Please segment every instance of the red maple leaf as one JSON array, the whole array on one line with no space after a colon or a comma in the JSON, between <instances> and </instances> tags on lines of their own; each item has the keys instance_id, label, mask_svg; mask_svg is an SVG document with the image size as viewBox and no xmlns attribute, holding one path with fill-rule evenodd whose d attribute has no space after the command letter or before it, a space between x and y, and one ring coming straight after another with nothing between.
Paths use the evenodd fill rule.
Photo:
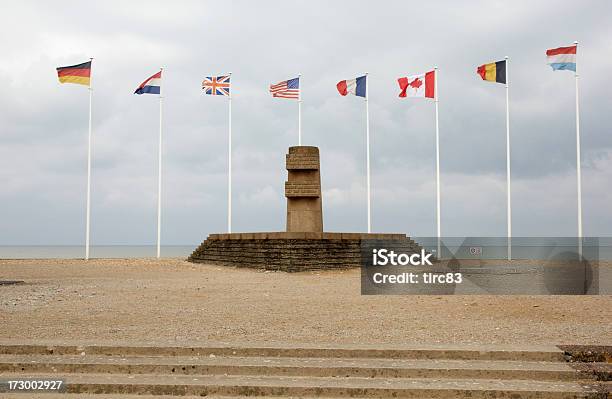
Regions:
<instances>
[{"instance_id":1,"label":"red maple leaf","mask_svg":"<svg viewBox=\"0 0 612 399\"><path fill-rule=\"evenodd\" d=\"M417 89L419 89L420 85L421 87L423 83L419 78L415 78L409 85L414 88Z\"/></svg>"}]
</instances>

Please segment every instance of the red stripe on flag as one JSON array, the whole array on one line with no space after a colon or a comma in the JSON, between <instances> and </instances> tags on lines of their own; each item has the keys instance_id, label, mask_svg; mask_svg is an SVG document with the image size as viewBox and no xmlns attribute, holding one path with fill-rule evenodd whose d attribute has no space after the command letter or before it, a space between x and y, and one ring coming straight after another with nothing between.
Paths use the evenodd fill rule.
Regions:
<instances>
[{"instance_id":1,"label":"red stripe on flag","mask_svg":"<svg viewBox=\"0 0 612 399\"><path fill-rule=\"evenodd\" d=\"M274 93L273 92L273 97L284 98L293 98L298 99L299 97L299 93L296 91L282 91L284 92Z\"/></svg>"},{"instance_id":2,"label":"red stripe on flag","mask_svg":"<svg viewBox=\"0 0 612 399\"><path fill-rule=\"evenodd\" d=\"M482 65L477 68L477 72L481 77L484 80L486 80L486 71L485 66L486 68L486 64L484 65Z\"/></svg>"},{"instance_id":3,"label":"red stripe on flag","mask_svg":"<svg viewBox=\"0 0 612 399\"><path fill-rule=\"evenodd\" d=\"M408 78L406 77L402 77L397 79L401 90L399 97L403 98L407 96L407 94L406 92L409 86L408 83Z\"/></svg>"},{"instance_id":4,"label":"red stripe on flag","mask_svg":"<svg viewBox=\"0 0 612 399\"><path fill-rule=\"evenodd\" d=\"M550 49L546 51L546 55L549 56L563 54L576 54L577 50L577 46L575 44L574 46L562 47L554 49Z\"/></svg>"},{"instance_id":5,"label":"red stripe on flag","mask_svg":"<svg viewBox=\"0 0 612 399\"><path fill-rule=\"evenodd\" d=\"M434 98L435 96L435 71L430 71L425 74L425 97L430 98Z\"/></svg>"},{"instance_id":6,"label":"red stripe on flag","mask_svg":"<svg viewBox=\"0 0 612 399\"><path fill-rule=\"evenodd\" d=\"M88 69L76 68L78 69L68 68L70 69L65 69L57 70L58 76L58 77L71 76L90 77L91 69L87 68Z\"/></svg>"},{"instance_id":7,"label":"red stripe on flag","mask_svg":"<svg viewBox=\"0 0 612 399\"><path fill-rule=\"evenodd\" d=\"M346 96L347 94L347 87L346 80L344 80L337 83L337 88L339 92L342 96Z\"/></svg>"}]
</instances>

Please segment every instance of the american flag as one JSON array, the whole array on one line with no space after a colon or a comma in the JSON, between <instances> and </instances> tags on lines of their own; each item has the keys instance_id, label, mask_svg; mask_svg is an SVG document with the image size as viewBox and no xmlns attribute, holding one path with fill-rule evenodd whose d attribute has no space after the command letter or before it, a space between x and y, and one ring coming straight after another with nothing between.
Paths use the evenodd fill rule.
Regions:
<instances>
[{"instance_id":1,"label":"american flag","mask_svg":"<svg viewBox=\"0 0 612 399\"><path fill-rule=\"evenodd\" d=\"M215 95L230 96L230 76L214 76L212 77L205 77L202 83L202 88L205 92L205 94L211 95Z\"/></svg>"},{"instance_id":2,"label":"american flag","mask_svg":"<svg viewBox=\"0 0 612 399\"><path fill-rule=\"evenodd\" d=\"M271 85L269 90L273 97L292 99L299 99L300 90L299 87L299 78L295 78L289 80L283 81L276 84Z\"/></svg>"}]
</instances>

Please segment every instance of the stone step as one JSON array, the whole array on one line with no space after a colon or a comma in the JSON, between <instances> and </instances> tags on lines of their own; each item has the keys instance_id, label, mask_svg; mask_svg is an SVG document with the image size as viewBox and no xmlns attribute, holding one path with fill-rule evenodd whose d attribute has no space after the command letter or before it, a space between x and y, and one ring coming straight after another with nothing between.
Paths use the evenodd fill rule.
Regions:
<instances>
[{"instance_id":1,"label":"stone step","mask_svg":"<svg viewBox=\"0 0 612 399\"><path fill-rule=\"evenodd\" d=\"M551 399L590 398L600 397L596 386L587 383L513 380L463 379L411 379L397 378L391 379L351 377L344 378L324 377L237 376L179 375L170 376L145 374L133 375L84 374L57 374L52 377L65 380L68 393L145 394L165 395L271 396L354 397L383 398L422 398L439 399L468 397L474 399L506 398L521 399L547 398ZM46 378L40 375L3 373L4 379L31 378Z\"/></svg>"},{"instance_id":2,"label":"stone step","mask_svg":"<svg viewBox=\"0 0 612 399\"><path fill-rule=\"evenodd\" d=\"M523 380L560 380L567 381L590 378L595 379L593 375L583 375L566 363L554 362L471 360L397 359L355 358L313 358L208 356L198 357L119 356L78 355L0 355L0 373L80 373L198 375L242 375L340 377L401 378L433 378Z\"/></svg>"},{"instance_id":3,"label":"stone step","mask_svg":"<svg viewBox=\"0 0 612 399\"><path fill-rule=\"evenodd\" d=\"M0 397L3 399L175 399L179 397L182 399L203 399L200 395L195 396L191 395L186 396L166 395L128 394L94 394L72 393L63 393L59 394L47 393L28 393L26 398L23 393L9 394L5 393ZM315 399L315 396L257 396L257 399ZM205 399L238 399L253 398L253 396L229 396L207 395ZM325 399L339 399L341 398L327 397ZM358 397L351 397L354 399L361 399ZM431 398L419 398L422 399L433 399Z\"/></svg>"},{"instance_id":4,"label":"stone step","mask_svg":"<svg viewBox=\"0 0 612 399\"><path fill-rule=\"evenodd\" d=\"M357 243L338 243L306 241L296 243L278 242L280 243L254 242L231 240L227 241L218 241L206 242L202 244L203 248L208 250L213 248L217 248L237 251L246 248L259 250L262 252L269 252L279 248L284 249L290 245L292 249L300 249L309 250L318 247L322 248L326 251L348 252L362 247ZM397 252L404 251L416 250L420 251L421 247L414 243L407 243L397 244L393 245L392 249Z\"/></svg>"},{"instance_id":5,"label":"stone step","mask_svg":"<svg viewBox=\"0 0 612 399\"><path fill-rule=\"evenodd\" d=\"M32 393L28 392L27 398L23 393L3 393L1 399L176 399L177 395L166 395L128 394L98 394L68 393ZM316 397L294 396L258 396L257 399L313 399ZM208 395L205 399L237 399L252 398L252 396L230 396ZM181 395L180 399L203 399L200 395L196 396L190 395L187 396ZM327 397L327 399L338 399L340 398ZM354 399L360 399L356 397ZM429 399L431 398L422 398Z\"/></svg>"},{"instance_id":6,"label":"stone step","mask_svg":"<svg viewBox=\"0 0 612 399\"><path fill-rule=\"evenodd\" d=\"M2 393L0 398L5 399L176 399L177 395L166 395L128 394L94 394L72 393L39 393L27 392L27 396L22 393ZM240 399L249 398L249 396L226 396L210 395L205 397L208 399ZM268 399L272 398L277 399L312 399L314 398L302 397L293 397L285 396L281 397L277 396L273 397L267 396L259 396L258 399ZM187 396L181 395L180 399L202 399L202 396L195 396L191 395ZM331 399L335 398L327 398Z\"/></svg>"},{"instance_id":7,"label":"stone step","mask_svg":"<svg viewBox=\"0 0 612 399\"><path fill-rule=\"evenodd\" d=\"M422 359L524 361L564 362L564 352L553 345L527 346L503 345L444 345L396 346L340 345L328 346L303 344L299 345L231 345L185 346L114 345L72 345L56 343L46 344L17 344L6 342L0 342L0 354L7 355L47 354L68 355L147 356L211 356L266 357L317 358L368 358L391 359Z\"/></svg>"}]
</instances>

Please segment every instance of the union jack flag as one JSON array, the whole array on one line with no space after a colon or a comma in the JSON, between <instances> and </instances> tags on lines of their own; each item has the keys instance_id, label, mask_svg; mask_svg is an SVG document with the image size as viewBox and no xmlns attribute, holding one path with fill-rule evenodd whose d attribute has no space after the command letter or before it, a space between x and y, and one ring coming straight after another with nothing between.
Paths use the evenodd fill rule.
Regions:
<instances>
[{"instance_id":1,"label":"union jack flag","mask_svg":"<svg viewBox=\"0 0 612 399\"><path fill-rule=\"evenodd\" d=\"M270 85L269 90L273 97L292 99L299 99L299 91L300 93L299 84L299 78L292 79L280 82L279 83Z\"/></svg>"},{"instance_id":2,"label":"union jack flag","mask_svg":"<svg viewBox=\"0 0 612 399\"><path fill-rule=\"evenodd\" d=\"M215 95L230 96L230 76L214 76L212 77L205 77L202 83L202 88L205 92L205 94L211 95Z\"/></svg>"}]
</instances>

